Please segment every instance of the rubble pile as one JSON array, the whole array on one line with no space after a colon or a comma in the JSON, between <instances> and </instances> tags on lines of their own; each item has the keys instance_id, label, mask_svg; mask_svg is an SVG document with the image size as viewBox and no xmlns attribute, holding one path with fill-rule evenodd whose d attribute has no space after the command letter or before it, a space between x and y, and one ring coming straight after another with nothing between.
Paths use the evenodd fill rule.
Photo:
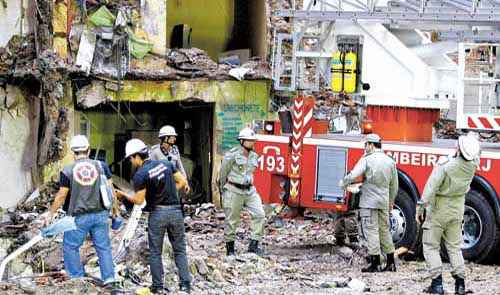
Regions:
<instances>
[{"instance_id":1,"label":"rubble pile","mask_svg":"<svg viewBox=\"0 0 500 295\"><path fill-rule=\"evenodd\" d=\"M113 79L134 79L157 80L166 79L171 80L194 79L200 78L211 79L233 79L230 70L237 67L225 64L219 64L210 58L206 52L197 48L166 49L165 53L152 52L152 44L147 32L143 29L140 21L141 9L138 1L110 1L106 4L88 3L82 7L77 8L82 16L77 15L72 21L69 39L75 74L87 76L89 75ZM249 70L245 79L269 79L271 75L269 67L265 61L254 61L243 66ZM88 18L83 15L88 14Z\"/></svg>"},{"instance_id":2,"label":"rubble pile","mask_svg":"<svg viewBox=\"0 0 500 295\"><path fill-rule=\"evenodd\" d=\"M434 129L436 130L436 135L438 138L449 139L456 139L460 136L459 131L456 130L456 121L442 118L441 119L437 121L434 125Z\"/></svg>"},{"instance_id":3,"label":"rubble pile","mask_svg":"<svg viewBox=\"0 0 500 295\"><path fill-rule=\"evenodd\" d=\"M365 264L366 249L360 244L337 247L333 235L335 221L327 212L306 212L303 219L283 220L270 213L263 243L265 253L263 257L247 253L250 215L243 213L242 225L238 231L236 244L237 257L226 257L223 234L224 214L212 204L185 206L188 253L190 268L193 278L193 294L300 294L304 293L355 294L369 291L373 294L415 294L425 287L425 264L420 261L414 262L398 261L398 272L387 275L383 273L364 274L359 271ZM69 281L62 271L62 240L59 236L53 239L43 241L32 250L16 260L9 268L8 281L0 283L0 291L15 294L35 293L40 294L56 294L62 290L67 294L101 294L105 292L98 279L99 275L96 255L89 240L82 246L82 255L88 278ZM147 216L143 216L125 259L118 260L116 264L119 277L127 294L149 294L147 288L151 283L148 262L148 254L146 223ZM13 212L8 213L12 218L9 225L20 225L17 233L4 234L5 221L2 225L2 234L0 238L0 256L10 253L17 246L12 246L20 236L27 235L34 230L24 224L36 225L36 217L44 208L43 202L51 198L45 193L53 188L45 188L38 196L29 198ZM500 270L497 266L481 266L467 263L468 288L480 295L482 289L494 293L500 291L495 282ZM176 294L178 283L172 249L165 238L164 257L165 283ZM123 232L123 230L111 233L113 248L117 245ZM31 216L26 216L23 210L32 210ZM445 281L452 282L451 277L445 275ZM483 284L490 284L486 289Z\"/></svg>"},{"instance_id":4,"label":"rubble pile","mask_svg":"<svg viewBox=\"0 0 500 295\"><path fill-rule=\"evenodd\" d=\"M9 41L6 47L0 47L0 77L6 78L13 76L23 76L27 72L33 70L33 62L36 55L34 37L33 35L22 36L14 35Z\"/></svg>"},{"instance_id":5,"label":"rubble pile","mask_svg":"<svg viewBox=\"0 0 500 295\"><path fill-rule=\"evenodd\" d=\"M172 49L168 50L167 57L162 57L151 54L145 56L142 60L132 59L130 68L127 77L131 79L146 79L150 80L163 79L177 80L190 79L198 79L231 80L235 78L231 74L231 69L246 69L242 78L249 80L266 79L271 79L271 70L267 62L257 57L238 67L225 64L219 64L210 58L206 52L197 48L188 48L184 49Z\"/></svg>"}]
</instances>

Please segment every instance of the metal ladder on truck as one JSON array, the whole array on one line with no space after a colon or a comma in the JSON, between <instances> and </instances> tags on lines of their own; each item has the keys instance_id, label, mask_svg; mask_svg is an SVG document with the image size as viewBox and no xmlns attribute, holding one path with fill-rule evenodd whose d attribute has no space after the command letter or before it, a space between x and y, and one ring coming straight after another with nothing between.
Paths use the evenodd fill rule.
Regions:
<instances>
[{"instance_id":1,"label":"metal ladder on truck","mask_svg":"<svg viewBox=\"0 0 500 295\"><path fill-rule=\"evenodd\" d=\"M333 35L336 21L351 21L356 24L369 23L378 23L383 24L390 28L407 28L433 32L434 37L438 40L476 43L480 42L489 43L500 41L500 0L389 0L386 5L378 5L380 0L304 0L303 8L298 8L294 0L292 0L291 9L279 9L273 12L274 16L290 18L292 27L291 33L280 33L275 30L273 40L272 61L274 89L280 91L294 91L298 89L316 91L330 87L330 65L332 57L332 52L327 51L324 46Z\"/></svg>"}]
</instances>

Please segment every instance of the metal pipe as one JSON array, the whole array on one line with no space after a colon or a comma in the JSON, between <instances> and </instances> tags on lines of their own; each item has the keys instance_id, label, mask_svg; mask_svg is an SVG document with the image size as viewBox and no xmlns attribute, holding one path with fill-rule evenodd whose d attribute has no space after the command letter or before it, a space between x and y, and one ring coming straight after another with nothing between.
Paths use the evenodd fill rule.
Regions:
<instances>
[{"instance_id":1,"label":"metal pipe","mask_svg":"<svg viewBox=\"0 0 500 295\"><path fill-rule=\"evenodd\" d=\"M457 50L457 43L452 41L444 41L440 42L437 42L411 47L411 50L418 56L422 58L430 57L435 56L441 55L452 52L456 52Z\"/></svg>"},{"instance_id":2,"label":"metal pipe","mask_svg":"<svg viewBox=\"0 0 500 295\"><path fill-rule=\"evenodd\" d=\"M388 4L392 6L393 5L401 6L418 12L420 10L419 7L417 7L413 5L406 2L398 1L400 0L397 0L393 1L389 1Z\"/></svg>"}]
</instances>

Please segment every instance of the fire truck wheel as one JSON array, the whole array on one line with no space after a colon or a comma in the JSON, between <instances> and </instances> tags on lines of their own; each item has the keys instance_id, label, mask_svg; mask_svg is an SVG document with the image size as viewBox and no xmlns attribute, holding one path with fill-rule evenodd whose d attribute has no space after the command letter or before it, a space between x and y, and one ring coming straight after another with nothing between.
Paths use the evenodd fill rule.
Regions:
<instances>
[{"instance_id":1,"label":"fire truck wheel","mask_svg":"<svg viewBox=\"0 0 500 295\"><path fill-rule=\"evenodd\" d=\"M466 197L465 203L464 218L462 230L463 236L463 241L462 248L464 259L477 262L485 262L494 251L498 242L497 227L494 213L487 200L483 197L481 193L475 190L470 190Z\"/></svg>"},{"instance_id":2,"label":"fire truck wheel","mask_svg":"<svg viewBox=\"0 0 500 295\"><path fill-rule=\"evenodd\" d=\"M399 189L395 202L394 208L391 212L390 220L392 237L396 248L403 247L411 248L415 244L417 236L417 225L415 219L415 204L413 200L406 191Z\"/></svg>"}]
</instances>

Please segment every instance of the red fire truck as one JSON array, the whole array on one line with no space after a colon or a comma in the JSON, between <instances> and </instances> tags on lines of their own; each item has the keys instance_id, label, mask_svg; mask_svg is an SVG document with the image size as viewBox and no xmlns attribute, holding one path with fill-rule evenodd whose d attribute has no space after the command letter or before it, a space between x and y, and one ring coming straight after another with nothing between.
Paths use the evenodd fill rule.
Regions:
<instances>
[{"instance_id":1,"label":"red fire truck","mask_svg":"<svg viewBox=\"0 0 500 295\"><path fill-rule=\"evenodd\" d=\"M363 135L354 136L327 134L313 134L318 123L311 116L311 108L307 106L307 100L301 96L294 99L295 106L292 112L293 130L292 134L280 134L277 125L269 122L265 129L274 134L259 134L256 149L259 154L259 166L255 175L255 184L265 204L282 203L295 208L307 208L326 209L338 212L345 212L353 209L355 197L338 186L338 182L352 168L364 152ZM417 242L417 224L415 220L416 201L420 198L427 179L440 157L454 154L456 147L456 140L437 140L425 142L410 142L407 137L403 140L384 140L391 135L384 130L391 120L385 117L381 121L373 123L376 132L382 135L384 151L396 160L399 177L399 190L394 209L391 213L391 229L396 246L414 247ZM480 165L467 195L463 229L463 252L466 259L478 262L485 261L495 254L500 248L500 201L497 192L500 188L500 148L498 144L483 143ZM422 111L401 108L396 110L396 114L392 121L403 130L413 118L415 123L413 129L430 129L432 133L432 123L438 118L439 112L432 114L426 110ZM426 117L428 121L423 123L422 117ZM405 123L402 117L410 120ZM417 111L410 115L410 111ZM388 110L383 110L386 115Z\"/></svg>"}]
</instances>

